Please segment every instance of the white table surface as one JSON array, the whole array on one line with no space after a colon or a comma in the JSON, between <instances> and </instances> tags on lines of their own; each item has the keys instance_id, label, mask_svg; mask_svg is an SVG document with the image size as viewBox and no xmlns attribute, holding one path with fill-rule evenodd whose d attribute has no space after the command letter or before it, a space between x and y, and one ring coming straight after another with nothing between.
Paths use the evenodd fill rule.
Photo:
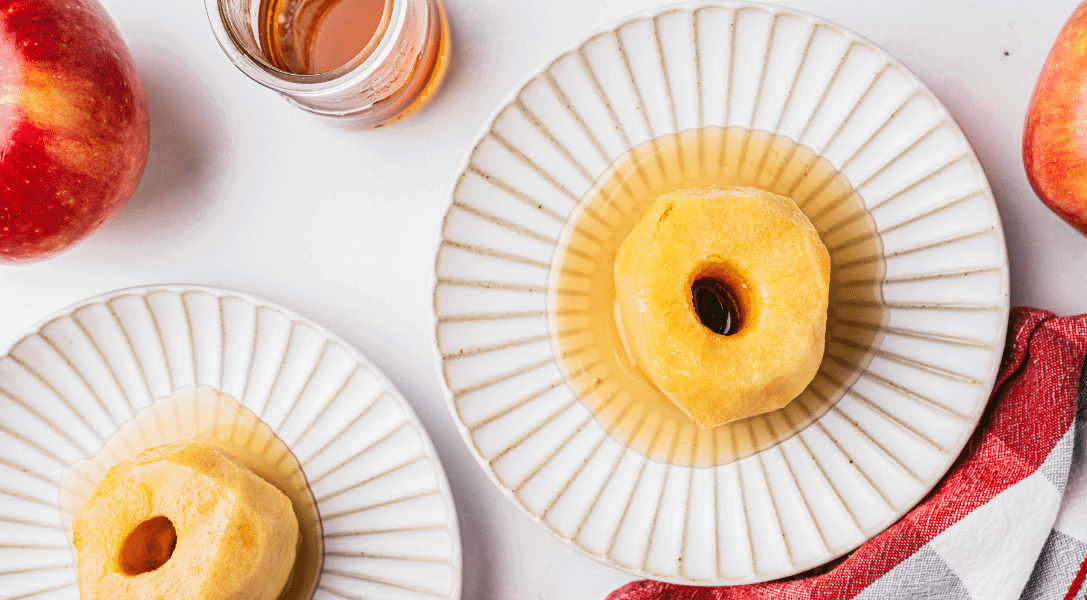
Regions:
<instances>
[{"instance_id":1,"label":"white table surface","mask_svg":"<svg viewBox=\"0 0 1087 600\"><path fill-rule=\"evenodd\" d=\"M83 298L119 288L156 283L194 283L228 287L281 304L321 322L364 352L405 394L431 435L448 473L459 514L464 553L463 598L598 600L633 578L576 553L533 524L495 489L457 434L440 390L432 350L430 277L440 224L468 146L496 106L531 73L592 32L631 13L666 3L659 0L445 0L454 36L451 71L441 92L423 111L394 126L368 131L340 131L299 110L243 76L224 56L213 37L202 0L101 0L117 23L141 71L150 102L152 146L142 183L124 211L91 239L49 263L0 269L0 342L1 346L49 314ZM1026 180L1020 156L1021 127L1034 82L1052 42L1077 0L916 0L896 2L865 0L780 0L782 4L835 21L874 41L911 68L945 103L974 146L991 181L1005 229L1011 266L1013 305L1032 305L1065 315L1087 312L1087 241L1037 201Z\"/></svg>"}]
</instances>

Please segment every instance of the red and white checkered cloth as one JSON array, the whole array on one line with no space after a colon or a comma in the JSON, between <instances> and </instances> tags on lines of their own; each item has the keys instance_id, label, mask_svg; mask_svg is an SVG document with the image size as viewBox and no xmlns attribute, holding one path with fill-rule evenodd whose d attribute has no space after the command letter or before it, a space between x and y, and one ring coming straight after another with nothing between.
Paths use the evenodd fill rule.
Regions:
<instances>
[{"instance_id":1,"label":"red and white checkered cloth","mask_svg":"<svg viewBox=\"0 0 1087 600\"><path fill-rule=\"evenodd\" d=\"M712 588L684 587L652 581L636 581L612 593L607 600L770 600L920 598L947 600L972 599L1084 599L1087 592L1087 430L1087 376L1083 367L1087 350L1087 315L1063 318L1041 310L1020 307L1012 310L1007 347L991 400L974 436L940 484L900 521L843 559L797 578L746 586Z\"/></svg>"}]
</instances>

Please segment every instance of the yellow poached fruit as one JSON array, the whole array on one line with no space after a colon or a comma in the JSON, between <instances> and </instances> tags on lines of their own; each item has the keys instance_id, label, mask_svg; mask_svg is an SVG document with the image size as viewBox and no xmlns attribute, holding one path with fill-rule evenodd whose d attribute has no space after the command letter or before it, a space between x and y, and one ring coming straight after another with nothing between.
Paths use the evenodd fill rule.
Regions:
<instances>
[{"instance_id":1,"label":"yellow poached fruit","mask_svg":"<svg viewBox=\"0 0 1087 600\"><path fill-rule=\"evenodd\" d=\"M73 520L73 539L77 554L81 600L162 600L175 599L208 600L275 600L288 580L296 555L299 527L290 501L285 495L230 456L201 442L186 441L150 449L112 468Z\"/></svg>"},{"instance_id":2,"label":"yellow poached fruit","mask_svg":"<svg viewBox=\"0 0 1087 600\"><path fill-rule=\"evenodd\" d=\"M712 186L678 191L658 197L619 248L614 267L615 288L622 328L635 364L656 387L703 427L713 427L730 421L779 409L801 393L817 372L824 349L830 274L830 256L809 220L789 198L754 188Z\"/></svg>"}]
</instances>

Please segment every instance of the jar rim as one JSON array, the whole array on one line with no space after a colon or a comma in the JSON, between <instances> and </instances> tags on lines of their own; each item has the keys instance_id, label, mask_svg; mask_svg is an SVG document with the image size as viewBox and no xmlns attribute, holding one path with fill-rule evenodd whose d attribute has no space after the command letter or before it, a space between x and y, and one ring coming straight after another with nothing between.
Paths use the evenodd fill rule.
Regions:
<instances>
[{"instance_id":1,"label":"jar rim","mask_svg":"<svg viewBox=\"0 0 1087 600\"><path fill-rule=\"evenodd\" d=\"M386 60L406 25L409 0L385 0L385 8L388 18L384 31L380 27L374 37L359 54L336 69L317 74L297 74L277 68L259 53L252 50L240 39L227 13L226 4L231 0L204 0L209 20L218 43L234 64L248 76L262 85L294 94L303 95L332 92L351 85L372 75ZM260 4L260 0L249 0L249 8L245 15L251 26L254 22L253 9Z\"/></svg>"}]
</instances>

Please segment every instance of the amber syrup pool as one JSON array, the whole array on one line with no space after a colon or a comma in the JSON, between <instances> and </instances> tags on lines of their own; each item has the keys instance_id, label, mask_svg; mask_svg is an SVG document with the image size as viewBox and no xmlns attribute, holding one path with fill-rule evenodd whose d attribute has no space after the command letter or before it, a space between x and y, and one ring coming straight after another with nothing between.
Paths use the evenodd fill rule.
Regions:
<instances>
[{"instance_id":1,"label":"amber syrup pool","mask_svg":"<svg viewBox=\"0 0 1087 600\"><path fill-rule=\"evenodd\" d=\"M206 386L181 388L171 396L159 399L139 412L110 437L95 456L75 462L62 474L60 502L62 520L70 541L72 519L112 466L122 461L131 459L144 450L184 440L195 439L225 451L284 493L291 500L299 525L299 547L293 570L278 600L308 600L313 596L323 563L323 532L316 502L300 464L288 447L263 421L233 398Z\"/></svg>"},{"instance_id":2,"label":"amber syrup pool","mask_svg":"<svg viewBox=\"0 0 1087 600\"><path fill-rule=\"evenodd\" d=\"M845 176L812 150L785 137L738 127L710 127L661 137L643 143L620 157L586 194L565 223L549 272L548 311L551 343L568 384L613 439L656 462L699 467L727 464L788 439L827 411L841 397L867 365L887 323L881 291L885 271L882 244L873 219ZM791 198L811 220L831 254L831 278L825 353L817 376L803 393L781 410L706 429L698 425L653 386L630 360L618 325L612 267L618 248L653 201L663 193L717 184L756 187Z\"/></svg>"},{"instance_id":3,"label":"amber syrup pool","mask_svg":"<svg viewBox=\"0 0 1087 600\"><path fill-rule=\"evenodd\" d=\"M265 49L267 59L278 68L296 74L315 74L328 72L343 66L364 51L368 54L387 27L390 0L265 0L260 9L261 47Z\"/></svg>"}]
</instances>

